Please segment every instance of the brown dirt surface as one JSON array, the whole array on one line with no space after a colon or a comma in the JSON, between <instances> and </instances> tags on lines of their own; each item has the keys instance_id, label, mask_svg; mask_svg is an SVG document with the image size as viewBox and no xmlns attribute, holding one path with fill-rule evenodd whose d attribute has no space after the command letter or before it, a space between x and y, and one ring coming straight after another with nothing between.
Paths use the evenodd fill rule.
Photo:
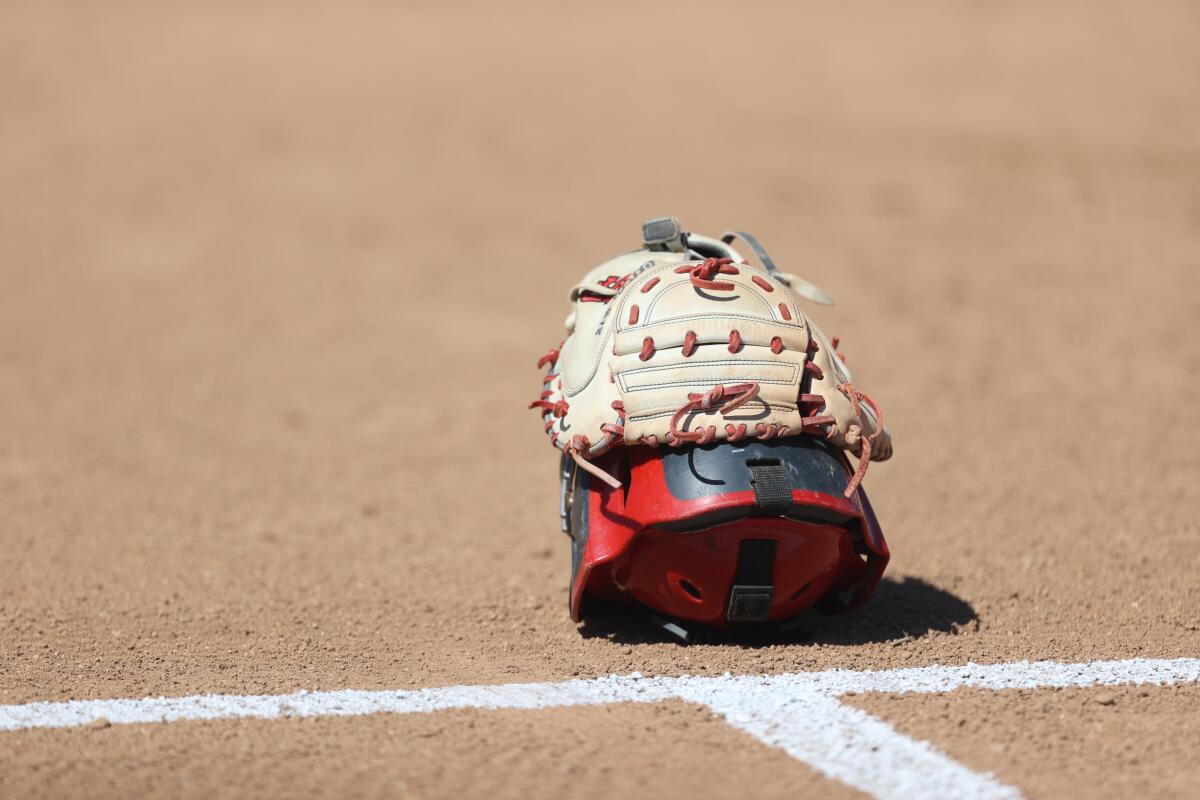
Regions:
<instances>
[{"instance_id":1,"label":"brown dirt surface","mask_svg":"<svg viewBox=\"0 0 1200 800\"><path fill-rule=\"evenodd\" d=\"M61 797L95 797L99 793L120 797L309 796L340 797L470 797L525 798L532 789L548 797L577 796L585 798L736 796L768 774L775 779L755 795L778 800L813 798L848 799L862 796L817 774L803 764L740 733L696 705L668 702L534 711L456 711L398 716L189 723L34 732L16 738L11 770L0 776L0 790L15 798L43 793ZM563 756L571 752L588 752L588 760ZM686 736L687 750L679 748L678 738Z\"/></svg>"},{"instance_id":2,"label":"brown dirt surface","mask_svg":"<svg viewBox=\"0 0 1200 800\"><path fill-rule=\"evenodd\" d=\"M1020 783L1030 797L1128 797L1193 798L1200 783L1200 766L1196 759L1196 744L1200 731L1200 687L1189 685L1165 687L1141 686L1076 689L1008 690L1000 692L966 689L938 695L900 695L866 694L842 699L892 723L905 734L924 739L937 739L940 748L957 760L980 771L993 771L1002 782Z\"/></svg>"},{"instance_id":3,"label":"brown dirt surface","mask_svg":"<svg viewBox=\"0 0 1200 800\"><path fill-rule=\"evenodd\" d=\"M653 4L245 3L0 3L0 702L536 681L615 673L712 674L1200 654L1200 428L1189 417L1200 371L1200 16L1194 3ZM567 541L557 530L556 458L526 402L537 393L536 357L560 339L567 289L588 266L636 244L640 220L671 212L696 231L753 230L786 267L831 291L839 305L813 312L887 413L898 455L866 478L894 555L888 581L859 614L811 620L789 641L680 647L630 619L607 616L578 629L566 616ZM384 793L399 780L424 795L499 794L558 797L565 783L530 763L497 767L497 756L554 747L538 719L567 739L552 768L603 783L600 767L630 768L617 785L670 795L731 786L714 773L758 763L756 793L836 793L807 769L708 722L695 740L675 708L441 714L425 718L225 723L0 735L0 773L25 796L68 794L67 779L107 797L149 791L254 795ZM1123 784L1122 739L1151 731L1182 742L1196 730L1161 697L1194 698L1191 689L1144 698L1131 689L1086 728L1026 718L1006 694L969 701L989 715L967 742L954 718L926 713L961 696L876 701L887 720L1037 796L1071 792L1053 762L991 752L991 742L1065 754L1099 795L1178 793L1195 776L1159 749ZM620 725L660 728L642 756L621 742ZM381 741L434 729L440 738L411 748ZM306 781L287 769L314 754ZM355 784L367 764L388 768Z\"/></svg>"}]
</instances>

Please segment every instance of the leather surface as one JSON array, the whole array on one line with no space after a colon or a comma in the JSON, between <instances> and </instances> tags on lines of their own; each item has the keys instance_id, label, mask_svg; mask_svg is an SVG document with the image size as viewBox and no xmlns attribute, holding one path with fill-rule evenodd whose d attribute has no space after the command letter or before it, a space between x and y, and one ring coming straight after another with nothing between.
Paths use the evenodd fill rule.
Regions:
<instances>
[{"instance_id":1,"label":"leather surface","mask_svg":"<svg viewBox=\"0 0 1200 800\"><path fill-rule=\"evenodd\" d=\"M842 385L850 383L850 375L827 338L801 309L800 298L784 281L756 265L735 264L736 273L715 276L722 289L710 289L676 268L699 265L703 260L689 254L640 250L620 255L589 271L573 290L568 334L546 379L542 400L547 435L560 450L573 444L587 457L599 456L619 441L631 445L668 441L673 416L694 396L724 385L758 384L757 396L725 415L718 408L694 409L677 420L677 431L699 431L711 426L714 439L759 434L800 435L805 414L832 415L834 422L819 429L832 443L858 454L862 437L875 433L879 426L869 406L861 403L858 413ZM871 460L883 460L891 455L890 435L884 429L875 440ZM800 393L822 395L824 408L799 407ZM817 369L804 365L811 358Z\"/></svg>"}]
</instances>

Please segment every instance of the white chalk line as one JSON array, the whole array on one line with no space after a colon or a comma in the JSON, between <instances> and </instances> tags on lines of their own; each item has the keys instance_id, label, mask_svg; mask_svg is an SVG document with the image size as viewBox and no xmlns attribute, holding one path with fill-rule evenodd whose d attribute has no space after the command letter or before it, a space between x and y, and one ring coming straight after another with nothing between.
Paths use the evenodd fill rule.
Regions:
<instances>
[{"instance_id":1,"label":"white chalk line","mask_svg":"<svg viewBox=\"0 0 1200 800\"><path fill-rule=\"evenodd\" d=\"M835 670L760 676L672 677L615 676L554 682L383 691L350 690L301 692L282 695L201 695L188 697L46 702L0 706L0 731L79 727L103 718L114 724L159 723L172 721L422 713L461 708L498 709L531 709L679 699L704 705L762 743L781 749L825 775L879 798L968 798L972 800L1006 800L1022 796L1016 788L1002 784L990 774L976 773L925 743L905 736L883 721L837 701L847 692L936 693L967 687L997 690L1200 682L1200 658L1173 659L1137 659L1069 664L1048 661L864 671Z\"/></svg>"},{"instance_id":2,"label":"white chalk line","mask_svg":"<svg viewBox=\"0 0 1200 800\"><path fill-rule=\"evenodd\" d=\"M756 690L718 693L706 699L694 698L725 718L727 722L769 746L777 747L828 776L877 798L992 798L1008 800L1021 797L1017 790L999 783L993 776L976 773L924 743L902 735L884 721L838 701L836 697L818 690L789 688L786 692Z\"/></svg>"}]
</instances>

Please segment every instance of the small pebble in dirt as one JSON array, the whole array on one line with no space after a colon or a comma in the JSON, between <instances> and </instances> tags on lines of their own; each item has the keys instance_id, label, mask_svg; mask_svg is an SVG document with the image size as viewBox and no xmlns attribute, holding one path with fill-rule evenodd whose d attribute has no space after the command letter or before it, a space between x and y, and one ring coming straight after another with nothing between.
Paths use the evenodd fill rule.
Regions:
<instances>
[{"instance_id":1,"label":"small pebble in dirt","mask_svg":"<svg viewBox=\"0 0 1200 800\"><path fill-rule=\"evenodd\" d=\"M89 723L88 727L97 730L111 727L111 723L107 718L99 717L94 719Z\"/></svg>"},{"instance_id":2,"label":"small pebble in dirt","mask_svg":"<svg viewBox=\"0 0 1200 800\"><path fill-rule=\"evenodd\" d=\"M1101 693L1095 697L1095 702L1100 705L1107 706L1113 706L1116 702L1116 696L1110 693Z\"/></svg>"}]
</instances>

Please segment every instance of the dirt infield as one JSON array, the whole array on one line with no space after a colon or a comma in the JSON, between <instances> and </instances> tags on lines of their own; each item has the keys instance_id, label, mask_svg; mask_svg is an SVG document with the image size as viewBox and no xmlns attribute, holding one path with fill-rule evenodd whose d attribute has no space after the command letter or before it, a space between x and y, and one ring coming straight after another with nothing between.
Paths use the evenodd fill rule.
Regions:
<instances>
[{"instance_id":1,"label":"dirt infield","mask_svg":"<svg viewBox=\"0 0 1200 800\"><path fill-rule=\"evenodd\" d=\"M1200 369L1200 17L1193 3L963 4L596 4L0 3L0 702L554 681L619 673L721 675L975 663L1200 656L1200 428L1189 417ZM566 617L567 540L558 532L556 458L526 402L538 392L537 356L560 339L566 291L586 267L635 244L641 219L671 212L700 232L740 227L756 232L782 264L832 292L839 305L813 312L887 413L898 455L866 478L894 555L887 582L860 614L811 620L788 641L681 647L629 617L607 615L578 628ZM560 796L733 794L749 783L761 797L836 797L854 793L688 704L275 721L217 721L0 733L0 795ZM846 698L904 732L1035 797L1195 794L1196 687L1129 688L1099 697L1090 689Z\"/></svg>"},{"instance_id":2,"label":"dirt infield","mask_svg":"<svg viewBox=\"0 0 1200 800\"><path fill-rule=\"evenodd\" d=\"M97 776L111 794L128 797L132 794L202 797L235 792L249 796L418 796L523 798L530 794L603 798L613 796L734 796L766 774L776 777L763 796L770 798L818 797L849 798L857 794L816 774L779 751L753 742L700 710L680 703L655 705L515 712L465 711L407 717L384 715L363 718L252 722L221 722L106 729L89 736L68 732L40 732L16 737L12 796L46 793L62 796L95 797ZM590 759L564 757L564 751L591 754Z\"/></svg>"}]
</instances>

